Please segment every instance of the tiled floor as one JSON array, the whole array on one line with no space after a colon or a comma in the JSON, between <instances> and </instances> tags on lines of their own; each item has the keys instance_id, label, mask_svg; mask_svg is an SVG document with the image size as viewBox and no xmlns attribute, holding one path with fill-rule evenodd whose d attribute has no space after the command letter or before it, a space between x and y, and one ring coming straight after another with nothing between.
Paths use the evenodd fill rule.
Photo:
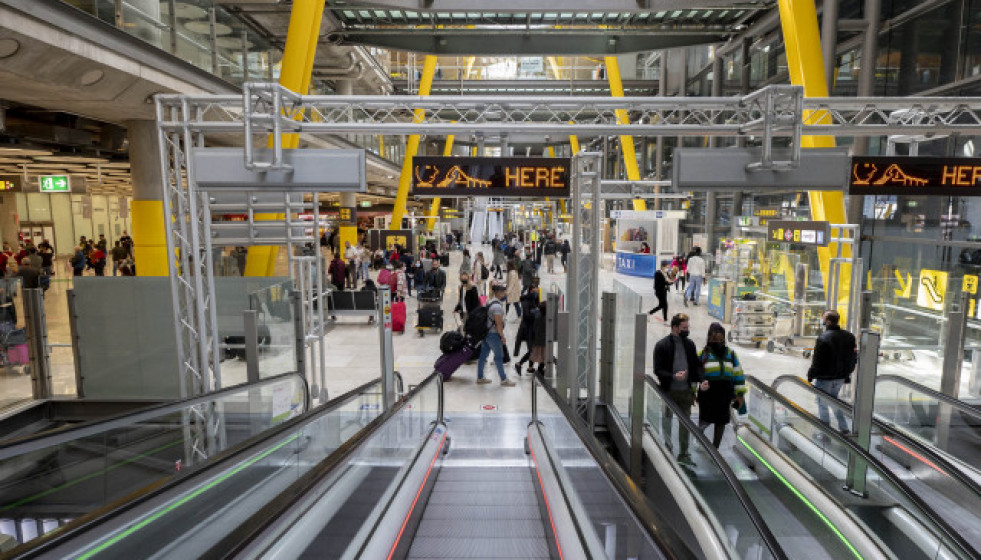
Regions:
<instances>
[{"instance_id":1,"label":"tiled floor","mask_svg":"<svg viewBox=\"0 0 981 560\"><path fill-rule=\"evenodd\" d=\"M380 375L378 329L363 318L341 318L338 325L327 335L327 388L333 397ZM498 383L475 385L475 365L464 365L447 385L447 410L461 412L522 412L530 410L530 380L527 375L518 377L509 365L505 371L519 384L514 388L501 387ZM408 384L418 383L432 372L432 365L440 355L437 333L428 333L423 337L417 336L414 327L417 307L415 298L410 298L407 304L407 333L393 335L395 366ZM746 372L768 382L783 374L805 375L809 362L798 355L771 354L751 346L734 345ZM70 278L56 277L45 298L50 342L58 344L70 343L66 291L70 285ZM938 387L941 360L934 352L919 351L915 361L881 363L879 373L895 373L932 387ZM75 391L75 375L70 347L55 347L52 355L54 390L58 395L73 395ZM669 296L670 314L684 309L691 318L692 338L698 346L704 344L707 327L716 320L709 316L704 305L683 308L680 293L672 292ZM649 280L615 274L608 263L600 273L602 290L612 290L614 281L620 282L643 296L642 309L646 311L655 304ZM0 371L0 404L30 398L30 379L22 374ZM458 281L456 273L462 253L453 252L447 272L448 285L443 307L446 327L456 327L456 320L451 311L456 304ZM648 323L647 342L647 370L651 369L651 352L655 341L669 333L668 325L651 319ZM224 386L244 379L244 362L226 361L222 366ZM566 289L566 273L548 274L542 269L542 285L545 290ZM512 346L519 322L511 310L505 332L508 344ZM965 373L962 377L962 394L966 395L970 364L965 363ZM276 362L291 359L285 355L270 355L263 358ZM486 256L490 254L489 246L474 246L470 252L483 251ZM488 375L496 380L495 368L489 363Z\"/></svg>"}]
</instances>

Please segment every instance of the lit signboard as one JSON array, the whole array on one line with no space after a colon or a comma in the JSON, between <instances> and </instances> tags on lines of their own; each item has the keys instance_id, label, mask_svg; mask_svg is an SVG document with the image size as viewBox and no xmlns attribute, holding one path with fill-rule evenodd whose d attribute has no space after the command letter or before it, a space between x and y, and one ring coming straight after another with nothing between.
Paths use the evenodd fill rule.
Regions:
<instances>
[{"instance_id":1,"label":"lit signboard","mask_svg":"<svg viewBox=\"0 0 981 560\"><path fill-rule=\"evenodd\" d=\"M62 192L66 193L71 192L70 183L70 179L68 175L47 175L39 177L40 189L41 192L55 193Z\"/></svg>"},{"instance_id":2,"label":"lit signboard","mask_svg":"<svg viewBox=\"0 0 981 560\"><path fill-rule=\"evenodd\" d=\"M564 198L570 196L570 160L566 158L501 158L479 157L413 157L412 195L422 197L453 197L476 196L506 197L513 196L546 196Z\"/></svg>"},{"instance_id":3,"label":"lit signboard","mask_svg":"<svg viewBox=\"0 0 981 560\"><path fill-rule=\"evenodd\" d=\"M13 181L0 179L0 192L12 191L16 188L16 184Z\"/></svg>"},{"instance_id":4,"label":"lit signboard","mask_svg":"<svg viewBox=\"0 0 981 560\"><path fill-rule=\"evenodd\" d=\"M815 246L827 246L830 239L830 223L826 221L784 221L772 220L767 223L768 235L768 241L775 242L790 243Z\"/></svg>"},{"instance_id":5,"label":"lit signboard","mask_svg":"<svg viewBox=\"0 0 981 560\"><path fill-rule=\"evenodd\" d=\"M849 185L849 194L858 195L932 195L981 196L981 158L911 157L863 157L852 157Z\"/></svg>"}]
</instances>

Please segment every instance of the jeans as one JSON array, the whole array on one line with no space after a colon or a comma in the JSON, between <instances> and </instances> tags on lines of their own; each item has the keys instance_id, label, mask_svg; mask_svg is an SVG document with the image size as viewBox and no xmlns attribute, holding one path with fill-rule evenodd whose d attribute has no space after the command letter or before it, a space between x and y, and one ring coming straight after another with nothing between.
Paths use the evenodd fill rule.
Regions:
<instances>
[{"instance_id":1,"label":"jeans","mask_svg":"<svg viewBox=\"0 0 981 560\"><path fill-rule=\"evenodd\" d=\"M815 388L837 399L844 382L844 379L816 379L811 383ZM823 398L817 397L818 415L821 421L825 424L830 426L830 421L827 404ZM841 431L848 429L848 425L846 416L840 408L835 407L835 414L839 427Z\"/></svg>"},{"instance_id":2,"label":"jeans","mask_svg":"<svg viewBox=\"0 0 981 560\"><path fill-rule=\"evenodd\" d=\"M702 276L691 275L689 281L689 285L685 293L685 298L697 304L700 294L703 278Z\"/></svg>"},{"instance_id":3,"label":"jeans","mask_svg":"<svg viewBox=\"0 0 981 560\"><path fill-rule=\"evenodd\" d=\"M690 417L692 405L694 401L694 397L690 391L670 391L667 395L681 410L686 416ZM690 434L687 428L679 422L679 457L689 455ZM670 445L672 438L672 425L673 413L669 408L665 407L665 413L662 419L662 432L666 441Z\"/></svg>"},{"instance_id":4,"label":"jeans","mask_svg":"<svg viewBox=\"0 0 981 560\"><path fill-rule=\"evenodd\" d=\"M493 352L499 376L502 382L507 379L504 367L504 356L503 343L501 337L495 330L487 334L481 346L481 351L478 359L477 372L477 378L482 379L484 375L485 360L487 359L491 352Z\"/></svg>"}]
</instances>

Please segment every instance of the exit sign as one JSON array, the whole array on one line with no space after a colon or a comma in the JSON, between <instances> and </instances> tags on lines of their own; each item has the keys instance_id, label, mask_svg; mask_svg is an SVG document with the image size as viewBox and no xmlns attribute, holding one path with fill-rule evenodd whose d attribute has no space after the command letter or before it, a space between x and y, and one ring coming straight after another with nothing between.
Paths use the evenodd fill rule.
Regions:
<instances>
[{"instance_id":1,"label":"exit sign","mask_svg":"<svg viewBox=\"0 0 981 560\"><path fill-rule=\"evenodd\" d=\"M40 187L40 191L49 193L60 192L71 192L69 176L65 175L48 175L39 177Z\"/></svg>"},{"instance_id":2,"label":"exit sign","mask_svg":"<svg viewBox=\"0 0 981 560\"><path fill-rule=\"evenodd\" d=\"M363 207L370 207L372 206L372 202L368 200L364 200L360 202L360 206Z\"/></svg>"}]
</instances>

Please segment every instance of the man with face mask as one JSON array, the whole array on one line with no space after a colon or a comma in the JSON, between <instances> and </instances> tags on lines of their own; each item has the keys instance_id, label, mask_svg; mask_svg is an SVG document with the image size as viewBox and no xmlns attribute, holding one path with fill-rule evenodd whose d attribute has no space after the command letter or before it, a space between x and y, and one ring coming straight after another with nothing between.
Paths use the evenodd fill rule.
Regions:
<instances>
[{"instance_id":1,"label":"man with face mask","mask_svg":"<svg viewBox=\"0 0 981 560\"><path fill-rule=\"evenodd\" d=\"M680 313L673 316L670 321L671 333L656 343L653 356L655 375L665 396L676 404L683 414L690 416L692 406L695 404L695 389L702 380L702 365L695 345L689 338L689 319L687 315ZM690 434L683 426L679 428L679 450L678 459L679 463L690 465L692 461L688 451ZM662 420L662 430L670 449L671 443L671 428L672 412L667 410Z\"/></svg>"}]
</instances>

